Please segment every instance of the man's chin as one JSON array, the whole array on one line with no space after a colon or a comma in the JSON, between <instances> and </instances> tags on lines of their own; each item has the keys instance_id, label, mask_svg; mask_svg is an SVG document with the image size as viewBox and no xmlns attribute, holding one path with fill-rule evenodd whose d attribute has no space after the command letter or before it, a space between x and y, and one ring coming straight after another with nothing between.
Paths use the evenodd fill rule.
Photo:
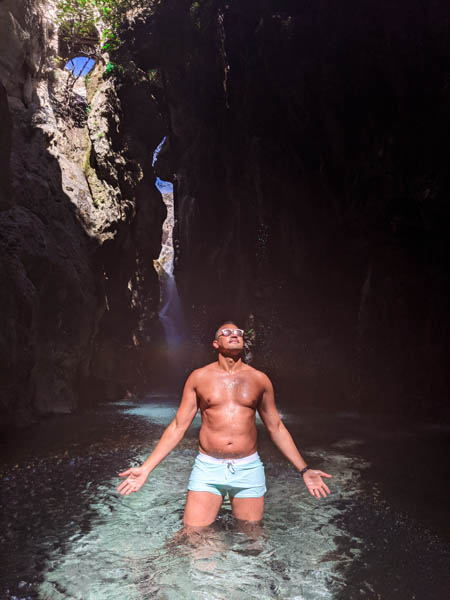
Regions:
<instances>
[{"instance_id":1,"label":"man's chin","mask_svg":"<svg viewBox=\"0 0 450 600\"><path fill-rule=\"evenodd\" d=\"M222 348L221 353L226 356L226 355L233 356L239 356L242 352L243 348L239 346L235 347L234 349L234 347Z\"/></svg>"}]
</instances>

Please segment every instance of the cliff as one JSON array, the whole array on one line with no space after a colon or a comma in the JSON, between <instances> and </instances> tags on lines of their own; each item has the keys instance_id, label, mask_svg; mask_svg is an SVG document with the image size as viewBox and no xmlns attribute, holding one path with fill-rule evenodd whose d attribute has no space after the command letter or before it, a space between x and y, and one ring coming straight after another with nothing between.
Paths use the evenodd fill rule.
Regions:
<instances>
[{"instance_id":1,"label":"cliff","mask_svg":"<svg viewBox=\"0 0 450 600\"><path fill-rule=\"evenodd\" d=\"M72 90L68 84L68 71L62 68L70 56L63 53L54 2L23 0L0 4L0 63L1 172L0 196L1 296L0 329L1 415L3 425L27 423L38 413L65 412L136 389L152 372L141 374L153 345L158 345L161 337L156 311L159 300L159 286L151 261L159 255L162 222L165 212L159 192L153 187L152 152L164 134L160 115L148 91L148 81L133 81L133 97L112 78L104 78L105 63L101 56L86 86L81 78ZM138 110L149 116L130 124L129 115Z\"/></svg>"},{"instance_id":2,"label":"cliff","mask_svg":"<svg viewBox=\"0 0 450 600\"><path fill-rule=\"evenodd\" d=\"M115 398L129 390L144 390L164 378L163 337L157 315L159 288L152 261L158 256L165 209L154 183L152 153L165 134L168 138L155 168L161 178L174 181L176 272L179 291L195 343L208 344L217 322L231 317L250 330L254 365L269 371L279 390L310 407L444 414L448 392L449 268L448 202L449 102L448 5L444 2L402 1L388 7L371 0L350 3L237 0L229 2L164 0L131 16L120 31L121 45L99 59L86 87L78 83L68 104L66 98L67 77L57 56L64 52L52 2L4 1L0 8L0 107L2 123L0 153L1 318L0 335L2 413L9 422L29 419L33 412L69 411L96 398ZM108 77L104 62L116 65Z\"/></svg>"},{"instance_id":3,"label":"cliff","mask_svg":"<svg viewBox=\"0 0 450 600\"><path fill-rule=\"evenodd\" d=\"M127 42L136 63L143 69L159 69L166 82L166 96L171 126L170 143L176 178L178 256L177 279L191 325L200 338L208 342L216 321L231 317L255 331L254 364L269 370L281 388L307 406L431 412L445 411L448 383L449 279L448 210L449 94L448 7L445 2L402 2L388 6L372 1L346 3L237 1L229 2L162 2L156 14L136 26Z\"/></svg>"}]
</instances>

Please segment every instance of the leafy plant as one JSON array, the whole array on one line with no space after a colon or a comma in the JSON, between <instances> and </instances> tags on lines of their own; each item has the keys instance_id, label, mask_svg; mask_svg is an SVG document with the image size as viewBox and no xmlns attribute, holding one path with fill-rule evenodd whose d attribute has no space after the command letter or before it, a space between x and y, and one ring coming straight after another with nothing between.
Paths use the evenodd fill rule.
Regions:
<instances>
[{"instance_id":1,"label":"leafy plant","mask_svg":"<svg viewBox=\"0 0 450 600\"><path fill-rule=\"evenodd\" d=\"M116 67L116 65L112 62L108 62L106 65L105 69L105 73L108 74L110 74Z\"/></svg>"},{"instance_id":2,"label":"leafy plant","mask_svg":"<svg viewBox=\"0 0 450 600\"><path fill-rule=\"evenodd\" d=\"M60 25L60 30L66 40L70 39L74 43L92 42L93 33L101 32L95 45L97 53L109 51L117 49L120 44L118 32L120 26L127 16L135 14L139 10L152 8L158 4L160 0L59 0L57 4L57 20Z\"/></svg>"},{"instance_id":3,"label":"leafy plant","mask_svg":"<svg viewBox=\"0 0 450 600\"><path fill-rule=\"evenodd\" d=\"M85 56L88 62L91 58L97 62L103 53L113 52L119 48L121 42L119 36L120 26L128 17L133 16L144 10L151 10L158 5L161 0L58 0L56 5L57 11L57 23L59 27L59 36L61 41L60 52L63 56L57 57L56 61L59 65L76 56ZM76 73L70 71L66 83L63 104L70 106L74 101L74 87L83 70ZM115 62L111 61L106 64L105 75L109 76L115 73L121 73L125 68Z\"/></svg>"}]
</instances>

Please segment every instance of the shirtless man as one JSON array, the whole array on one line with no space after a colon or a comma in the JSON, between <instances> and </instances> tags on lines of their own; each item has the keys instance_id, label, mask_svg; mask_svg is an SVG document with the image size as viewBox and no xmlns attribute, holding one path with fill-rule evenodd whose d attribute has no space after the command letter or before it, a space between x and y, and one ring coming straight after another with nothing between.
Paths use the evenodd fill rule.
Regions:
<instances>
[{"instance_id":1,"label":"shirtless man","mask_svg":"<svg viewBox=\"0 0 450 600\"><path fill-rule=\"evenodd\" d=\"M265 480L264 469L257 453L257 434L255 416L257 410L274 443L300 473L311 495L317 498L326 497L330 492L322 477L330 478L329 474L309 468L299 452L290 434L282 422L275 405L273 387L268 377L263 373L242 362L241 357L244 345L243 336L244 332L232 322L226 322L217 330L213 344L218 354L218 360L192 372L185 384L181 402L175 417L166 429L152 453L140 467L128 469L118 475L127 478L117 487L121 495L128 495L139 490L155 467L173 450L183 437L200 408L202 423L199 436L199 451L189 481L187 498L183 520L184 526L199 527L208 526L215 520L222 503L224 494L228 491L234 516L240 520L255 522L262 520L264 506Z\"/></svg>"}]
</instances>

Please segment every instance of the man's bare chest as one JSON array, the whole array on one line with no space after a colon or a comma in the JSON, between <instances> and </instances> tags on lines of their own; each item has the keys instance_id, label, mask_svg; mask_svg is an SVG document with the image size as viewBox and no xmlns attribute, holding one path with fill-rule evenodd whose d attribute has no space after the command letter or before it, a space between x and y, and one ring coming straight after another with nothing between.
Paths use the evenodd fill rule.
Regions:
<instances>
[{"instance_id":1,"label":"man's bare chest","mask_svg":"<svg viewBox=\"0 0 450 600\"><path fill-rule=\"evenodd\" d=\"M201 407L208 408L226 406L232 404L239 406L243 406L256 408L259 399L260 393L259 387L250 379L239 376L229 376L216 378L197 389L197 394L200 400Z\"/></svg>"}]
</instances>

